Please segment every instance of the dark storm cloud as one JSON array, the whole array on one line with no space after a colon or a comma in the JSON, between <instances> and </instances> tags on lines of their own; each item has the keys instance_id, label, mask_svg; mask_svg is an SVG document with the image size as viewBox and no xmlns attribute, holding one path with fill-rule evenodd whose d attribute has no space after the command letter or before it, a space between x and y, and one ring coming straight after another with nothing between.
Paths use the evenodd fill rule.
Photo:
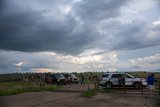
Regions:
<instances>
[{"instance_id":1,"label":"dark storm cloud","mask_svg":"<svg viewBox=\"0 0 160 107\"><path fill-rule=\"evenodd\" d=\"M90 48L90 44L97 39L96 37L98 33L95 28L93 24L89 22L86 24L81 25L77 23L76 19L71 14L63 15L57 5L65 3L69 3L64 0L63 2L57 1L52 2L46 1L24 1L16 0L12 1L6 0L4 5L2 0L0 15L0 50L8 50L28 52L51 51L55 51L64 54L78 54L82 52L86 49ZM97 0L92 1L84 0L81 4L77 3L73 8L75 10L72 10L73 14L77 15L81 17L86 17L81 21L84 22L94 18L95 22L101 19L117 16L119 7L125 2L124 1L111 0L113 1L95 1Z\"/></svg>"},{"instance_id":2,"label":"dark storm cloud","mask_svg":"<svg viewBox=\"0 0 160 107\"><path fill-rule=\"evenodd\" d=\"M151 29L147 28L147 23L142 21L143 20L134 21L131 23L123 23L118 21L113 18L120 15L119 13L120 7L126 4L128 2L125 0L103 0L99 1L95 0L91 1L87 0L83 0L80 2L73 3L73 1L69 1L65 0L59 1L57 0L53 1L45 0L47 1L39 0L34 1L32 0L24 1L20 0L16 0L10 1L11 0L1 1L1 5L0 18L0 50L9 50L27 52L31 52L52 51L63 54L70 54L75 55L79 54L88 49L94 48L98 48L106 50L123 50L121 49L129 50L143 48L152 46L159 45L159 36L147 37L147 36L150 31L157 32L159 27L155 27ZM66 11L64 6L67 5L71 5L71 11L67 14L62 11ZM102 24L99 28L97 27L102 21ZM101 31L105 31L105 34L101 33ZM153 35L157 35L160 33L156 33Z\"/></svg>"},{"instance_id":3,"label":"dark storm cloud","mask_svg":"<svg viewBox=\"0 0 160 107\"><path fill-rule=\"evenodd\" d=\"M18 10L18 12L13 10L14 11L10 10L13 8L8 8L9 3L7 6L3 8L3 10L0 14L0 48L4 50L27 51L26 52L44 51L47 50L63 51L61 50L67 51L62 45L67 46L68 44L68 49L70 44L66 43L67 39L70 41L70 37L67 37L68 33L70 33L75 25L75 23L74 19L69 16L65 16L64 20L63 21L65 22L59 22L62 20L57 20L53 18L53 20L48 20L43 16L41 12L30 9L26 11L24 11ZM15 5L15 9L20 9L22 8L18 8L18 4L17 7Z\"/></svg>"},{"instance_id":4,"label":"dark storm cloud","mask_svg":"<svg viewBox=\"0 0 160 107\"><path fill-rule=\"evenodd\" d=\"M2 10L4 5L5 5L5 0L1 0L0 3L0 12Z\"/></svg>"}]
</instances>

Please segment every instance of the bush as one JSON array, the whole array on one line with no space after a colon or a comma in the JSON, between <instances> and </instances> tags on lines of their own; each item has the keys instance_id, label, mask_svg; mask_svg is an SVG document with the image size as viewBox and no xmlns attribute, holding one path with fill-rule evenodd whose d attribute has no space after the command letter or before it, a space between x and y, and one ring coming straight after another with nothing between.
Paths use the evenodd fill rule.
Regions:
<instances>
[{"instance_id":1,"label":"bush","mask_svg":"<svg viewBox=\"0 0 160 107\"><path fill-rule=\"evenodd\" d=\"M99 89L98 92L106 93L110 93L114 91L110 88L101 88L103 89Z\"/></svg>"}]
</instances>

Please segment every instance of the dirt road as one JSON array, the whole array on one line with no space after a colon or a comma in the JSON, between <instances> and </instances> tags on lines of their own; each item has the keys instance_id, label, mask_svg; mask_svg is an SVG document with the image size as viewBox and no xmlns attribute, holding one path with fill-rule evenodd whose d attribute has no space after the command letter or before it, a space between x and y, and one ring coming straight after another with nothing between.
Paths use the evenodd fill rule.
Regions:
<instances>
[{"instance_id":1,"label":"dirt road","mask_svg":"<svg viewBox=\"0 0 160 107\"><path fill-rule=\"evenodd\" d=\"M64 91L54 92L44 92L26 93L17 95L7 96L0 97L0 107L157 107L153 104L155 104L154 100L155 96L142 95L136 94L128 94L120 93L122 94L108 93L97 93L94 97L90 98L87 98L81 97L80 92L76 92L66 91L65 93L65 90L71 90L71 87L76 87L75 90L78 90L87 89L87 86L73 85L69 86L65 86Z\"/></svg>"}]
</instances>

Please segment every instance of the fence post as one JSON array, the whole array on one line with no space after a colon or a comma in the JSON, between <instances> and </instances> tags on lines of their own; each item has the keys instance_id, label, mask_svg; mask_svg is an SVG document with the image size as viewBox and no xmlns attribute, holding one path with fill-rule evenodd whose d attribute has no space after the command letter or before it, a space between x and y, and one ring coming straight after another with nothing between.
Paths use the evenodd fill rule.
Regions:
<instances>
[{"instance_id":1,"label":"fence post","mask_svg":"<svg viewBox=\"0 0 160 107\"><path fill-rule=\"evenodd\" d=\"M90 89L89 85L90 79L90 74L88 77L88 92Z\"/></svg>"},{"instance_id":2,"label":"fence post","mask_svg":"<svg viewBox=\"0 0 160 107\"><path fill-rule=\"evenodd\" d=\"M109 84L110 82L110 77L109 79ZM112 88L110 87L106 86L108 87L106 88Z\"/></svg>"},{"instance_id":3,"label":"fence post","mask_svg":"<svg viewBox=\"0 0 160 107\"><path fill-rule=\"evenodd\" d=\"M159 90L159 96L160 94L160 78L157 79Z\"/></svg>"},{"instance_id":4,"label":"fence post","mask_svg":"<svg viewBox=\"0 0 160 107\"><path fill-rule=\"evenodd\" d=\"M126 84L126 79L124 78L125 79L124 82L125 94L127 93L126 85L125 82Z\"/></svg>"},{"instance_id":5,"label":"fence post","mask_svg":"<svg viewBox=\"0 0 160 107\"><path fill-rule=\"evenodd\" d=\"M97 89L97 88L98 82L97 84L98 80L97 82L97 76L94 75L93 77L93 81L95 89Z\"/></svg>"},{"instance_id":6,"label":"fence post","mask_svg":"<svg viewBox=\"0 0 160 107\"><path fill-rule=\"evenodd\" d=\"M90 90L89 83L88 81L88 92Z\"/></svg>"},{"instance_id":7,"label":"fence post","mask_svg":"<svg viewBox=\"0 0 160 107\"><path fill-rule=\"evenodd\" d=\"M97 75L97 89L99 89L99 77Z\"/></svg>"},{"instance_id":8,"label":"fence post","mask_svg":"<svg viewBox=\"0 0 160 107\"><path fill-rule=\"evenodd\" d=\"M142 83L142 79L141 77L141 82L140 86L141 94L143 94Z\"/></svg>"},{"instance_id":9,"label":"fence post","mask_svg":"<svg viewBox=\"0 0 160 107\"><path fill-rule=\"evenodd\" d=\"M120 76L118 80L119 84L119 91L121 88L121 83Z\"/></svg>"}]
</instances>

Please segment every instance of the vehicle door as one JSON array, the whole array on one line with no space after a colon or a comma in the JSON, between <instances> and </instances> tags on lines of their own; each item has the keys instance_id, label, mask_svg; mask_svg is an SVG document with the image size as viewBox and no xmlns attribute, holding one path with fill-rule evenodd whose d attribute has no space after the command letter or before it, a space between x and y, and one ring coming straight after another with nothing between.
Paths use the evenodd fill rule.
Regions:
<instances>
[{"instance_id":1,"label":"vehicle door","mask_svg":"<svg viewBox=\"0 0 160 107\"><path fill-rule=\"evenodd\" d=\"M132 85L132 77L126 74L123 74L125 79L125 85L129 86Z\"/></svg>"},{"instance_id":2,"label":"vehicle door","mask_svg":"<svg viewBox=\"0 0 160 107\"><path fill-rule=\"evenodd\" d=\"M111 77L110 81L111 81L113 85L119 85L119 75L121 74L113 74Z\"/></svg>"},{"instance_id":3,"label":"vehicle door","mask_svg":"<svg viewBox=\"0 0 160 107\"><path fill-rule=\"evenodd\" d=\"M109 76L108 78L109 74L103 74L99 79L100 84L105 84L107 80L108 82L109 78Z\"/></svg>"}]
</instances>

